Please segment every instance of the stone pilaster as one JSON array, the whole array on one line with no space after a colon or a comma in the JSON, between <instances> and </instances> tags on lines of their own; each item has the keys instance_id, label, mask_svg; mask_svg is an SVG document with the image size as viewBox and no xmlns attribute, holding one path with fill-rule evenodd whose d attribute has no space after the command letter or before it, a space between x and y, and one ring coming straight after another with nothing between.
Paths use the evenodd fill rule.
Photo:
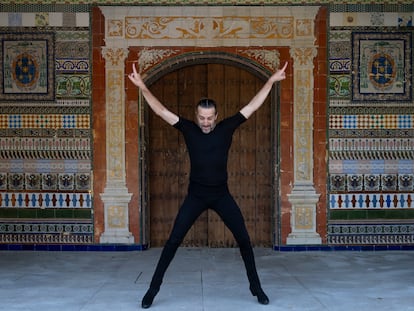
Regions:
<instances>
[{"instance_id":1,"label":"stone pilaster","mask_svg":"<svg viewBox=\"0 0 414 311\"><path fill-rule=\"evenodd\" d=\"M291 55L294 60L294 169L294 186L292 192L287 196L292 205L291 224L292 231L287 238L287 244L321 244L321 238L316 231L316 205L319 199L319 194L316 193L313 183L313 97L314 80L313 75L313 59L317 54L316 46L303 46L291 48Z\"/></svg>"},{"instance_id":2,"label":"stone pilaster","mask_svg":"<svg viewBox=\"0 0 414 311\"><path fill-rule=\"evenodd\" d=\"M105 189L101 196L104 206L105 229L100 238L100 243L134 243L134 238L129 229L128 205L132 196L128 191L126 186L125 165L125 134L124 77L124 62L128 54L128 50L124 48L111 48L103 47L102 54L106 62L106 151L106 172L107 180Z\"/></svg>"}]
</instances>

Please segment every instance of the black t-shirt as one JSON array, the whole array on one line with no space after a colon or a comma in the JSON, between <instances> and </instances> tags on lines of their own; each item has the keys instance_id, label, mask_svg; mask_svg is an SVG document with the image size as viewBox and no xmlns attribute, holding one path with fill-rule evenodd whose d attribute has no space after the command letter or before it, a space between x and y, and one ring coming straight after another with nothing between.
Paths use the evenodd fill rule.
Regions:
<instances>
[{"instance_id":1,"label":"black t-shirt","mask_svg":"<svg viewBox=\"0 0 414 311\"><path fill-rule=\"evenodd\" d=\"M191 166L190 177L190 184L194 184L206 187L227 186L227 169L228 153L231 146L233 133L241 124L247 120L239 111L238 113L219 122L213 130L209 133L203 133L199 126L195 122L180 117L178 122L173 126L182 132L186 143L190 159Z\"/></svg>"}]
</instances>

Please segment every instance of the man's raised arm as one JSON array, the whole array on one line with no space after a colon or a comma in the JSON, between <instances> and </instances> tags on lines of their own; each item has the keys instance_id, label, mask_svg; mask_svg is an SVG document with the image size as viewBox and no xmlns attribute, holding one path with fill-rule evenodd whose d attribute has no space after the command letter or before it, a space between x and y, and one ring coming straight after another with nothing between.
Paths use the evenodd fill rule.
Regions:
<instances>
[{"instance_id":1,"label":"man's raised arm","mask_svg":"<svg viewBox=\"0 0 414 311\"><path fill-rule=\"evenodd\" d=\"M135 63L132 66L132 73L129 74L128 77L134 85L136 85L141 91L148 104L153 111L164 120L171 125L173 125L178 122L179 118L177 115L166 108L151 92L147 87L143 81L141 75L136 71Z\"/></svg>"},{"instance_id":2,"label":"man's raised arm","mask_svg":"<svg viewBox=\"0 0 414 311\"><path fill-rule=\"evenodd\" d=\"M273 74L267 81L258 93L253 97L249 103L240 110L241 114L248 119L257 109L261 107L271 90L274 83L282 80L286 78L285 70L286 70L288 63L287 61L284 66Z\"/></svg>"}]
</instances>

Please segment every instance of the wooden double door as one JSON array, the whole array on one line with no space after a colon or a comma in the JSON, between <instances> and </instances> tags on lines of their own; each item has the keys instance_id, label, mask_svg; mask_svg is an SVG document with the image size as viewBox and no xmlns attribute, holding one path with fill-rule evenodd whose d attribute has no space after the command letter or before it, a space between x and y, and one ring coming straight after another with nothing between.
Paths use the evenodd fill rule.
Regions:
<instances>
[{"instance_id":1,"label":"wooden double door","mask_svg":"<svg viewBox=\"0 0 414 311\"><path fill-rule=\"evenodd\" d=\"M228 162L229 187L243 214L253 245L258 246L272 246L273 175L274 155L272 148L274 138L272 134L272 120L274 116L270 95L263 106L253 115L235 132ZM241 68L226 64L210 63L188 66L166 74L150 86L151 90L167 108L181 116L193 120L195 113L195 106L201 97L213 98L218 103L218 121L239 111L259 90L263 86L264 82L251 73ZM189 160L184 140L180 132L149 111L148 115L148 140L146 149L148 162L150 225L150 246L162 246L169 236L175 217L187 191L189 172ZM208 210L200 216L184 239L183 246L210 247L233 247L237 246L232 235L214 211Z\"/></svg>"}]
</instances>

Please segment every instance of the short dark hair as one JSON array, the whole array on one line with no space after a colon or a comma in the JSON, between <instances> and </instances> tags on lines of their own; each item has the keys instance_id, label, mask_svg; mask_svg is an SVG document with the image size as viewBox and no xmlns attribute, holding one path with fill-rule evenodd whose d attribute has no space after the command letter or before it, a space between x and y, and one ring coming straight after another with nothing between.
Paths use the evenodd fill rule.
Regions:
<instances>
[{"instance_id":1,"label":"short dark hair","mask_svg":"<svg viewBox=\"0 0 414 311\"><path fill-rule=\"evenodd\" d=\"M198 107L205 108L214 108L216 112L217 111L216 102L214 100L207 98L201 98L197 105L197 109Z\"/></svg>"}]
</instances>

